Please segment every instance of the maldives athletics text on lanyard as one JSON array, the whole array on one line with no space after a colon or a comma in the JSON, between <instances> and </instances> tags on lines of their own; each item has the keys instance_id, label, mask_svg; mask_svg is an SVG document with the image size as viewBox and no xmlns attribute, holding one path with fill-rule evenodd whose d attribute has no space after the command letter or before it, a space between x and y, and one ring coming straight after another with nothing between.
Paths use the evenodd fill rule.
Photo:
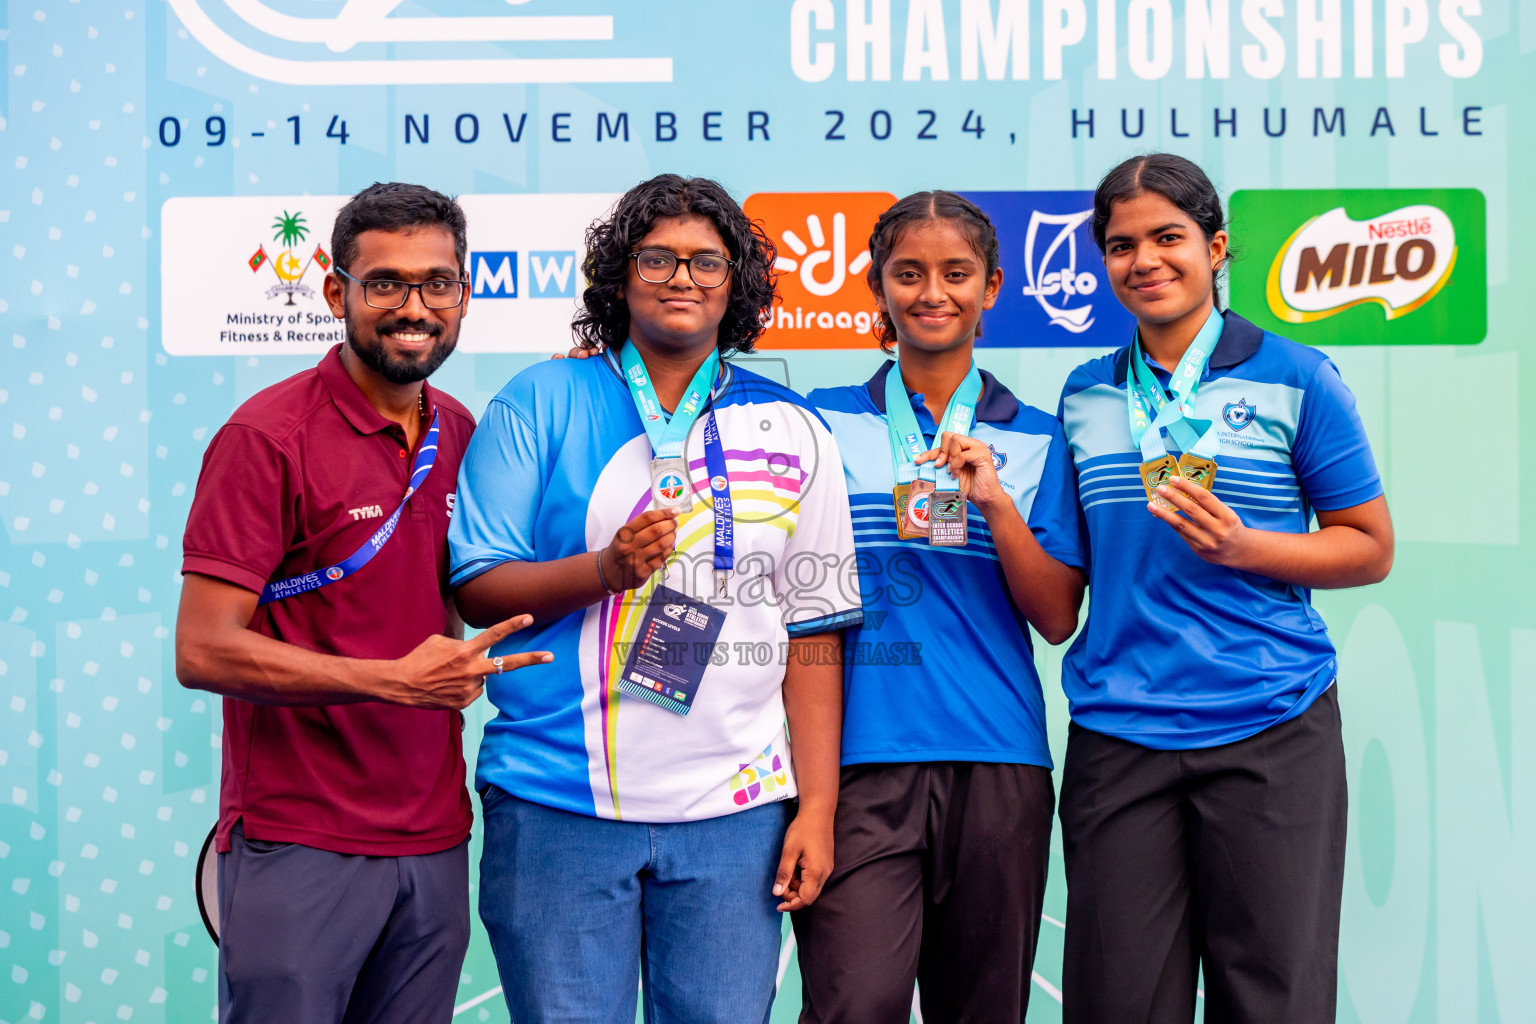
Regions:
<instances>
[{"instance_id":1,"label":"maldives athletics text on lanyard","mask_svg":"<svg viewBox=\"0 0 1536 1024\"><path fill-rule=\"evenodd\" d=\"M652 496L658 507L686 512L693 508L693 490L688 462L683 452L686 440L723 372L718 352L713 350L692 378L676 411L667 419L635 344L630 340L622 349L623 375L654 452L650 467ZM708 410L702 437L714 511L714 576L719 597L727 596L727 582L734 569L734 524L727 466L713 408Z\"/></svg>"},{"instance_id":2,"label":"maldives athletics text on lanyard","mask_svg":"<svg viewBox=\"0 0 1536 1024\"><path fill-rule=\"evenodd\" d=\"M317 570L283 580L268 583L263 589L258 603L263 604L312 591L341 580L355 573L372 560L390 538L409 499L425 482L435 463L439 430L439 414L435 411L432 421L414 461L408 488L397 509L368 539L359 549L347 558L321 571Z\"/></svg>"},{"instance_id":3,"label":"maldives athletics text on lanyard","mask_svg":"<svg viewBox=\"0 0 1536 1024\"><path fill-rule=\"evenodd\" d=\"M1174 506L1156 493L1156 488L1174 476L1181 476L1210 491L1215 480L1220 443L1215 422L1193 418L1195 399L1210 356L1220 338L1224 321L1219 311L1214 308L1171 375L1169 390L1173 393L1170 399L1142 356L1138 331L1128 354L1127 396L1130 433L1143 455L1140 472L1149 501L1173 511ZM1176 461L1162 441L1161 430L1166 428L1182 452ZM1149 406L1156 418L1148 418Z\"/></svg>"},{"instance_id":4,"label":"maldives athletics text on lanyard","mask_svg":"<svg viewBox=\"0 0 1536 1024\"><path fill-rule=\"evenodd\" d=\"M886 417L896 484L893 494L899 536L904 540L926 535L931 546L964 546L968 541L967 501L951 471L945 466L946 489L937 490L938 468L931 462L918 465L915 459L928 449L902 378L898 361L887 374L885 386ZM981 375L973 361L968 373L951 398L937 426L936 443L945 431L968 435L973 426L975 409L982 389Z\"/></svg>"}]
</instances>

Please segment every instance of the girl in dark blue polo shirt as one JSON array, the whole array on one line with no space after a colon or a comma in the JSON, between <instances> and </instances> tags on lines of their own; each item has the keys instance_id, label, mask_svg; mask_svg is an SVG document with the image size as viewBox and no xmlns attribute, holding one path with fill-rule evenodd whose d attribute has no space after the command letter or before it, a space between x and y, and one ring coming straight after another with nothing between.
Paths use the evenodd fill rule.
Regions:
<instances>
[{"instance_id":1,"label":"girl in dark blue polo shirt","mask_svg":"<svg viewBox=\"0 0 1536 1024\"><path fill-rule=\"evenodd\" d=\"M1060 806L1069 893L1063 989L1066 1022L1189 1022L1194 1017L1197 974L1204 968L1205 1021L1333 1022L1346 815L1344 760L1335 692L1336 658L1324 624L1309 602L1310 588L1360 586L1384 579L1392 561L1392 530L1380 481L1352 395L1325 354L1263 331L1217 304L1216 278L1230 255L1220 200L1208 177L1188 159L1160 154L1130 159L1107 174L1096 192L1093 225L1116 296L1137 319L1136 335L1125 348L1079 366L1065 385L1059 414L1072 454L1085 526L1092 597L1087 624L1065 659L1062 678L1072 714Z\"/></svg>"}]
</instances>

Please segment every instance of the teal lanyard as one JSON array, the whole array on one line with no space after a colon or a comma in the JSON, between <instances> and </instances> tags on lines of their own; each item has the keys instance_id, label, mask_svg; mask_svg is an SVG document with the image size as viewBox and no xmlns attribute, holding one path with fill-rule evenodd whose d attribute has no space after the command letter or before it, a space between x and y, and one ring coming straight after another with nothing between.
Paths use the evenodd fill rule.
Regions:
<instances>
[{"instance_id":1,"label":"teal lanyard","mask_svg":"<svg viewBox=\"0 0 1536 1024\"><path fill-rule=\"evenodd\" d=\"M1183 452L1214 460L1220 445L1216 424L1212 421L1194 419L1193 414L1198 390L1210 356L1221 336L1223 321L1221 314L1214 308L1181 359L1170 380L1171 401L1142 356L1138 333L1134 338L1130 351L1127 390L1129 425L1133 442L1140 447L1144 461L1156 461L1168 454L1160 433L1166 429Z\"/></svg>"},{"instance_id":2,"label":"teal lanyard","mask_svg":"<svg viewBox=\"0 0 1536 1024\"><path fill-rule=\"evenodd\" d=\"M657 459L681 458L687 437L703 409L704 401L719 373L719 352L714 350L696 372L675 412L668 418L657 397L645 366L632 340L622 348L623 375Z\"/></svg>"},{"instance_id":3,"label":"teal lanyard","mask_svg":"<svg viewBox=\"0 0 1536 1024\"><path fill-rule=\"evenodd\" d=\"M893 466L898 485L907 484L919 477L930 482L937 482L937 471L932 462L916 465L916 458L928 449L901 376L899 363L890 367L885 386L886 414ZM968 435L974 423L974 413L982 388L981 375L973 361L968 373L951 398L937 427L936 443L944 431ZM951 484L955 479L946 466L944 471Z\"/></svg>"}]
</instances>

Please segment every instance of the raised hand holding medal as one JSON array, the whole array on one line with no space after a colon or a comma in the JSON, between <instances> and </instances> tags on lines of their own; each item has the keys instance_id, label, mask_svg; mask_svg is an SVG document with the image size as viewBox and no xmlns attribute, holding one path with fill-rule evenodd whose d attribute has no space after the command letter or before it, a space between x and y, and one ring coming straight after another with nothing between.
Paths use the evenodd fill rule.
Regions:
<instances>
[{"instance_id":1,"label":"raised hand holding medal","mask_svg":"<svg viewBox=\"0 0 1536 1024\"><path fill-rule=\"evenodd\" d=\"M946 431L940 435L937 447L917 458L919 463L931 463L938 469L947 471L956 484L956 491L935 491L932 501L930 543L939 546L963 546L968 540L967 514L969 504L974 503L984 516L999 502L1009 502L997 473L992 450L986 443L958 432Z\"/></svg>"},{"instance_id":2,"label":"raised hand holding medal","mask_svg":"<svg viewBox=\"0 0 1536 1024\"><path fill-rule=\"evenodd\" d=\"M649 468L653 506L674 516L693 510L694 490L689 461L683 451L690 432L709 404L713 390L719 387L724 374L718 352L712 351L696 371L676 409L669 417L660 403L646 367L633 342L621 349L621 369L654 454ZM703 440L716 522L714 571L719 597L727 596L727 581L734 571L734 525L728 473L713 410L706 417ZM660 568L665 577L671 560L664 560Z\"/></svg>"},{"instance_id":3,"label":"raised hand holding medal","mask_svg":"<svg viewBox=\"0 0 1536 1024\"><path fill-rule=\"evenodd\" d=\"M935 452L924 452L925 437L904 384L899 364L887 373L885 385L886 416L893 466L898 484L893 495L899 536L904 539L926 536L931 546L964 546L968 541L966 496L947 469L943 488L938 482L942 463L934 461ZM963 436L973 427L976 405L982 389L981 375L973 362L964 380L951 397L938 424L942 437Z\"/></svg>"}]
</instances>

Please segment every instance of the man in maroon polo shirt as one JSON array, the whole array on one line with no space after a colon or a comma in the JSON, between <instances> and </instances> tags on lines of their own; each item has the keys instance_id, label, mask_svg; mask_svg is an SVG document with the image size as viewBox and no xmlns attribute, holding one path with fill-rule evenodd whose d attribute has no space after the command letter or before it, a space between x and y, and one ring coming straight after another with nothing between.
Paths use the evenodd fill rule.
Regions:
<instances>
[{"instance_id":1,"label":"man in maroon polo shirt","mask_svg":"<svg viewBox=\"0 0 1536 1024\"><path fill-rule=\"evenodd\" d=\"M506 621L465 643L447 583L447 531L458 468L475 423L463 405L424 383L453 350L466 309L464 216L456 201L419 185L374 184L340 211L331 237L336 266L323 285L331 312L345 321L345 339L314 368L264 390L239 407L209 445L187 524L176 642L177 676L183 684L225 696L219 828L220 1021L407 1022L450 1019L469 931L467 842L472 816L464 781L460 709L480 696L485 674L551 659L546 653L487 660L484 651L528 619Z\"/></svg>"}]
</instances>

